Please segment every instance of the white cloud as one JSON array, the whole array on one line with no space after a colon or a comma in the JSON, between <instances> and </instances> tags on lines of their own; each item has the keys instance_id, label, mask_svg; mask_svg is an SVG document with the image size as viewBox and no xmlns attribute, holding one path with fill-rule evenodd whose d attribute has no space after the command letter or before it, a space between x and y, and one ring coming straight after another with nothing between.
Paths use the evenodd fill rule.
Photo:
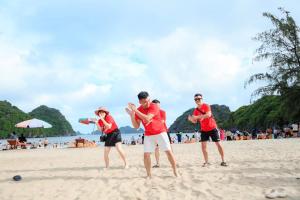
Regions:
<instances>
[{"instance_id":1,"label":"white cloud","mask_svg":"<svg viewBox=\"0 0 300 200\"><path fill-rule=\"evenodd\" d=\"M137 102L136 96L139 91L148 90L153 98L159 98L162 102L163 107L168 113L168 123L174 121L178 115L193 106L192 95L199 91L204 92L207 98L215 101L210 103L238 104L240 102L236 96L237 84L243 85L244 78L249 74L249 64L245 64L245 57L249 56L247 52L241 52L230 44L215 38L204 38L195 31L191 29L180 28L169 34L156 40L145 39L137 39L126 44L120 45L116 44L109 49L80 57L74 57L69 54L53 54L48 57L48 61L30 62L30 58L36 50L35 46L44 40L32 41L20 46L16 42L8 46L9 40L0 40L0 51L4 56L0 58L1 72L4 76L0 79L1 95L5 98L9 93L12 97L12 103L27 111L43 104L60 109L71 122L76 130L86 130L86 127L78 126L77 118L91 116L95 108L102 105L109 107L120 125L129 125L130 121L124 110L128 101ZM74 63L79 59L84 65L79 67ZM226 94L231 95L226 98Z\"/></svg>"}]
</instances>

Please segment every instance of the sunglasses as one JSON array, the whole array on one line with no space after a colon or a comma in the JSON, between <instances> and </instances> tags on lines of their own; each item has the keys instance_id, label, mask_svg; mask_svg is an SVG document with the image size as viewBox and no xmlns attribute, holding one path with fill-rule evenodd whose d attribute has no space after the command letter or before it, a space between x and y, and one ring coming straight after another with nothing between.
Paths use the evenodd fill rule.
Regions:
<instances>
[{"instance_id":1,"label":"sunglasses","mask_svg":"<svg viewBox=\"0 0 300 200\"><path fill-rule=\"evenodd\" d=\"M202 98L195 98L194 101L198 101L202 100Z\"/></svg>"}]
</instances>

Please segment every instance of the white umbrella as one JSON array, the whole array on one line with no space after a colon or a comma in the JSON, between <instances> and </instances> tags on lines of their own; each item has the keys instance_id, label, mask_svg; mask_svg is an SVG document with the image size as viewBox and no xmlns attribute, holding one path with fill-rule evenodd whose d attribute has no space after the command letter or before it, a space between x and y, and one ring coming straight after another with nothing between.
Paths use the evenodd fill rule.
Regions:
<instances>
[{"instance_id":1,"label":"white umbrella","mask_svg":"<svg viewBox=\"0 0 300 200\"><path fill-rule=\"evenodd\" d=\"M52 126L52 125L42 120L41 120L34 118L33 119L27 120L19 123L15 125L15 127L22 128L51 128Z\"/></svg>"}]
</instances>

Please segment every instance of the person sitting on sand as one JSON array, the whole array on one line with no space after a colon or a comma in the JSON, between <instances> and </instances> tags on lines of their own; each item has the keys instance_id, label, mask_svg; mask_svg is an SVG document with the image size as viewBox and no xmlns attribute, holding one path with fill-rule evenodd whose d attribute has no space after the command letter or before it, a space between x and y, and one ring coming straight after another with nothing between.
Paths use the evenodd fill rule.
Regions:
<instances>
[{"instance_id":1,"label":"person sitting on sand","mask_svg":"<svg viewBox=\"0 0 300 200\"><path fill-rule=\"evenodd\" d=\"M103 132L107 135L105 142L104 153L105 167L109 169L109 158L108 156L111 149L111 147L115 147L124 163L124 168L128 168L127 162L126 159L125 154L122 148L122 144L121 133L116 123L113 118L109 113L108 109L104 107L99 107L95 112L95 113L99 118L99 120L94 120L97 126L99 131Z\"/></svg>"},{"instance_id":2,"label":"person sitting on sand","mask_svg":"<svg viewBox=\"0 0 300 200\"><path fill-rule=\"evenodd\" d=\"M205 162L202 167L209 165L208 159L207 146L207 140L208 142L210 137L214 143L215 142L222 160L221 165L222 166L227 166L226 162L224 160L224 151L220 143L220 139L219 134L217 129L217 125L215 120L213 117L210 106L207 104L203 102L203 99L202 94L198 93L194 95L194 100L197 106L194 111L193 114L188 116L188 120L192 122L193 123L197 123L197 121L199 121L201 126L201 141L202 151L205 161Z\"/></svg>"},{"instance_id":3,"label":"person sitting on sand","mask_svg":"<svg viewBox=\"0 0 300 200\"><path fill-rule=\"evenodd\" d=\"M45 138L43 144L44 144L44 148L46 148L47 147L49 143L47 138Z\"/></svg>"}]
</instances>

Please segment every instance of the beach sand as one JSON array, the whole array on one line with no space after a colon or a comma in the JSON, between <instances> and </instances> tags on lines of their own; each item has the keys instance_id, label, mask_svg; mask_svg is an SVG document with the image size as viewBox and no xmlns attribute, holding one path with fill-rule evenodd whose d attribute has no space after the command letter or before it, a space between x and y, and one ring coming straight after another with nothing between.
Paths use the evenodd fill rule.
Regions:
<instances>
[{"instance_id":1,"label":"beach sand","mask_svg":"<svg viewBox=\"0 0 300 200\"><path fill-rule=\"evenodd\" d=\"M13 150L0 152L0 199L5 200L62 199L66 200L71 199L77 200L82 199L152 199L206 199L211 200L218 199L256 200L265 199L265 192L273 188L284 188L288 195L285 199L300 200L300 139L280 139L276 140L243 141L223 142L228 167L220 167L220 159L216 148L213 143L208 144L209 157L212 164L208 167L202 168L203 158L200 143L190 144L177 144L173 145L175 156L178 161L180 177L173 177L170 166L165 155L161 153L161 167L153 169L153 177L150 181L145 179L145 170L143 164L143 146L123 146L130 165L130 169L123 169L121 160L115 149L112 149L110 156L111 160L111 169L103 170L104 165L103 156L103 147L92 148ZM21 175L23 179L18 182L12 180L13 175ZM152 159L154 165L154 155Z\"/></svg>"}]
</instances>

